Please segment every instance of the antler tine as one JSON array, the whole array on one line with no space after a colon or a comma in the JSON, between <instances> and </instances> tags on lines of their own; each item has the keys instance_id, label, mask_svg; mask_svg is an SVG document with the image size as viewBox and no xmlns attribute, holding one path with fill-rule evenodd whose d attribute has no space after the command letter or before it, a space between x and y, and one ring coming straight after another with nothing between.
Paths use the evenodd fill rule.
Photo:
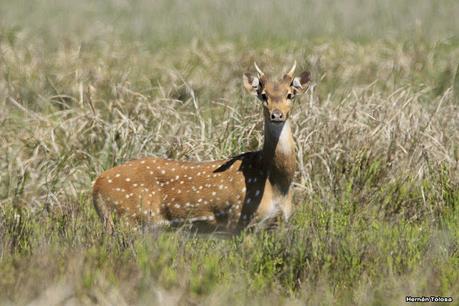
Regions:
<instances>
[{"instance_id":1,"label":"antler tine","mask_svg":"<svg viewBox=\"0 0 459 306\"><path fill-rule=\"evenodd\" d=\"M255 69L256 69L260 77L263 76L264 76L264 74L261 70L257 65L255 61L254 63Z\"/></svg>"},{"instance_id":2,"label":"antler tine","mask_svg":"<svg viewBox=\"0 0 459 306\"><path fill-rule=\"evenodd\" d=\"M293 65L289 72L286 74L290 77L294 77L293 76L296 66L297 62L296 64L296 60L295 60Z\"/></svg>"}]
</instances>

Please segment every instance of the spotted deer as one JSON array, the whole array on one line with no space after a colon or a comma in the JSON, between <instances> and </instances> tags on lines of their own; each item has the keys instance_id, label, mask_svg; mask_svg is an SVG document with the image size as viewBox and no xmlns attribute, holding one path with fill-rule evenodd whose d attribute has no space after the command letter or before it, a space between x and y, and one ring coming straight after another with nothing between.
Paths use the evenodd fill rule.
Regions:
<instances>
[{"instance_id":1,"label":"spotted deer","mask_svg":"<svg viewBox=\"0 0 459 306\"><path fill-rule=\"evenodd\" d=\"M296 63L280 80L271 81L255 63L256 75L245 73L243 77L243 83L246 90L262 102L264 119L264 143L262 149L258 151L245 153L223 160L200 162L172 160L150 157L131 161L103 172L96 180L93 189L93 197L96 210L109 231L113 229L112 212L119 216L131 224L175 225L190 224L198 229L236 232L248 226L261 223L282 216L286 219L292 214L292 195L291 186L296 166L295 145L291 130L290 113L293 99L306 91L310 76L306 71L294 78Z\"/></svg>"}]
</instances>

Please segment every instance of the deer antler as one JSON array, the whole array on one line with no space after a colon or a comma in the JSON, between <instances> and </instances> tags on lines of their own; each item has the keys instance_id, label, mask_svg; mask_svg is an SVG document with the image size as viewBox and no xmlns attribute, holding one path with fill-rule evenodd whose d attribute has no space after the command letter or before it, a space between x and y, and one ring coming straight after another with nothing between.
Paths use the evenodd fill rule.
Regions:
<instances>
[{"instance_id":1,"label":"deer antler","mask_svg":"<svg viewBox=\"0 0 459 306\"><path fill-rule=\"evenodd\" d=\"M255 61L254 63L255 69L256 69L259 75L259 77L265 76L264 75L264 74L261 70L257 65Z\"/></svg>"},{"instance_id":2,"label":"deer antler","mask_svg":"<svg viewBox=\"0 0 459 306\"><path fill-rule=\"evenodd\" d=\"M291 78L293 78L293 76L296 66L296 59L292 67L288 73L286 74Z\"/></svg>"}]
</instances>

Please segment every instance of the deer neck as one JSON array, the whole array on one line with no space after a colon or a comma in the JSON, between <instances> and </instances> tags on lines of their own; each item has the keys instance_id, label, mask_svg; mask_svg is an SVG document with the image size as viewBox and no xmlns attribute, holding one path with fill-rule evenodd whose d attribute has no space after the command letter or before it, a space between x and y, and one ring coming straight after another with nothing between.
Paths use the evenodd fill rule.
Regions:
<instances>
[{"instance_id":1,"label":"deer neck","mask_svg":"<svg viewBox=\"0 0 459 306\"><path fill-rule=\"evenodd\" d=\"M269 120L265 120L264 138L264 142L262 154L263 158L263 163L266 168L270 182L274 189L283 195L287 195L293 178L296 166L295 151L295 144L293 138L289 118L284 123L276 124L271 123Z\"/></svg>"}]
</instances>

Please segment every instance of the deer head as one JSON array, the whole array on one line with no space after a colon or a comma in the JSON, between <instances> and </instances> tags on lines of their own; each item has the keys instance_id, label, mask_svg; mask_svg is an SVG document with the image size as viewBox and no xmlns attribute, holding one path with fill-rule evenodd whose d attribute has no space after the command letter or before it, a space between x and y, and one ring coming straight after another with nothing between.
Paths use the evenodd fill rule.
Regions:
<instances>
[{"instance_id":1,"label":"deer head","mask_svg":"<svg viewBox=\"0 0 459 306\"><path fill-rule=\"evenodd\" d=\"M265 122L276 124L282 123L288 119L292 103L292 102L296 96L305 92L307 88L306 84L310 81L310 73L307 71L302 72L299 76L294 77L294 73L296 66L296 61L290 70L278 81L273 81L268 78L257 65L256 62L254 65L257 71L256 77L246 72L243 76L243 81L245 89L252 95L256 96L263 104L264 110Z\"/></svg>"}]
</instances>

